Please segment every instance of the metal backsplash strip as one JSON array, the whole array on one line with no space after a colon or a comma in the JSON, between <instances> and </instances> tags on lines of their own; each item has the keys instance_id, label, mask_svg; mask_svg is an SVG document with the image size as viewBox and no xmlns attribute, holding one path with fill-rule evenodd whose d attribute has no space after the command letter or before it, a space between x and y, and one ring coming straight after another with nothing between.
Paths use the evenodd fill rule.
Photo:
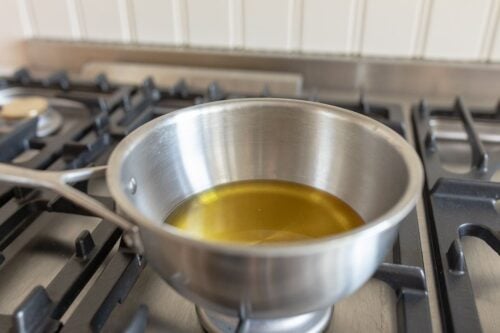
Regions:
<instances>
[{"instance_id":1,"label":"metal backsplash strip","mask_svg":"<svg viewBox=\"0 0 500 333\"><path fill-rule=\"evenodd\" d=\"M235 93L244 93L259 94L266 89L274 95L285 96L283 95L294 96L302 93L302 76L293 73L235 70L225 70L205 68L194 68L181 66L177 66L115 62L91 62L84 65L80 73L81 79L91 80L100 74L104 74L113 82L117 84L135 84L145 79L145 73L153 79L159 86L168 87L174 86L179 80L183 79L191 89L200 90L204 90L210 83L215 82L223 89Z\"/></svg>"},{"instance_id":2,"label":"metal backsplash strip","mask_svg":"<svg viewBox=\"0 0 500 333\"><path fill-rule=\"evenodd\" d=\"M79 71L85 63L100 61L115 61L224 69L275 71L295 73L303 77L305 90L317 89L326 91L341 90L353 90L368 93L395 94L410 95L420 97L448 97L455 96L492 98L497 97L500 84L500 64L458 63L348 57L317 55L306 55L299 53L292 53L225 51L210 49L195 49L96 43L51 41L34 39L27 41L25 46L29 65L38 68L51 70L64 69L71 71Z\"/></svg>"}]
</instances>

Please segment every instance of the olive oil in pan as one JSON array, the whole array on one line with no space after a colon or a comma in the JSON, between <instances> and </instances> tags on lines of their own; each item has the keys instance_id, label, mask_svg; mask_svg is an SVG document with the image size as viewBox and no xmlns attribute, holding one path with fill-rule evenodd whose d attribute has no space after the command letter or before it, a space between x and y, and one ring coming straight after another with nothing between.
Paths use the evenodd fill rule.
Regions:
<instances>
[{"instance_id":1,"label":"olive oil in pan","mask_svg":"<svg viewBox=\"0 0 500 333\"><path fill-rule=\"evenodd\" d=\"M197 238L209 241L220 242L228 242L253 245L257 244L299 241L330 236L350 230L364 224L362 218L347 204L335 196L312 187L291 182L270 180L253 180L234 182L220 185L192 196L183 202L169 214L165 222L170 224Z\"/></svg>"}]
</instances>

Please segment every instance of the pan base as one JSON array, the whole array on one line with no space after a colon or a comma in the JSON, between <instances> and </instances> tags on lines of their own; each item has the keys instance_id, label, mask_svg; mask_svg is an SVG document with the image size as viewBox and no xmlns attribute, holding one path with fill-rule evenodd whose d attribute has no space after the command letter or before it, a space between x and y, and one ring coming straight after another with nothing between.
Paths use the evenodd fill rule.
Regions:
<instances>
[{"instance_id":1,"label":"pan base","mask_svg":"<svg viewBox=\"0 0 500 333\"><path fill-rule=\"evenodd\" d=\"M236 330L239 322L238 318L225 315L215 312L196 307L197 314L204 330L210 333L267 333L288 332L317 333L324 332L329 325L333 309L329 308L318 311L290 317L275 319L249 319Z\"/></svg>"}]
</instances>

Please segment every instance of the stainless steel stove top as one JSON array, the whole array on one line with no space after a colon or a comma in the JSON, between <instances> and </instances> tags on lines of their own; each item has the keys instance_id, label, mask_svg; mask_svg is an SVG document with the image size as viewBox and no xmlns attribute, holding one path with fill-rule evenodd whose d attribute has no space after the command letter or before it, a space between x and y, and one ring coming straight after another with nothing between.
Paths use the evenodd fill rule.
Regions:
<instances>
[{"instance_id":1,"label":"stainless steel stove top","mask_svg":"<svg viewBox=\"0 0 500 333\"><path fill-rule=\"evenodd\" d=\"M68 213L66 208L57 204L58 197L40 192L40 206L50 203L48 209L29 204L25 215L19 215L18 220L25 223L11 241L0 237L0 253L4 259L0 266L0 331L12 324L13 314L38 285L43 286L51 298L55 295L72 299L51 326L63 332L90 331L89 322L94 329L118 332L202 332L194 305L177 294L148 266L120 247L119 242L113 242L111 251L99 259L98 267L73 297L58 294L59 287L54 282L67 268L69 262L83 270L86 262L74 256L75 241L85 229L92 233L104 226L100 220L83 214ZM362 332L369 331L390 332L405 331L405 327L398 327L398 298L392 287L378 279L373 279L351 296L336 304L327 332ZM91 125L74 139L75 144L62 144L58 152L58 158L50 160L49 167L55 169L95 163L102 164L116 142L141 123L136 122L120 123L119 112L133 112L134 107L141 107L141 87L129 102L128 110L119 103L132 89L128 86L98 92L108 100L106 108L119 110L100 120L112 129L103 140L99 125ZM480 239L466 236L462 241L483 332L494 332L500 325L497 309L500 304L500 257ZM446 168L456 171L464 171L470 163L467 144L459 121L436 117L429 122L438 140L438 149ZM416 208L417 224L420 236L432 330L437 332L442 330L442 319L436 286L434 266L429 241L424 205L421 201ZM372 93L364 95L364 101L370 105L395 105L401 110L401 123L410 142L415 143L411 118L412 108L419 102L415 96ZM0 218L11 215L34 195L0 187ZM500 125L486 121L477 123L476 128L489 149L499 150L497 132ZM333 100L348 104L361 99L358 93L332 91L315 93L319 99ZM171 110L167 104L152 108L143 107L141 122ZM101 197L108 196L103 181L94 181L88 185L91 194ZM90 101L87 91L73 98L92 110L99 106ZM447 107L453 102L447 99L434 98L428 100L429 104ZM45 149L41 140L34 138L31 145L42 153ZM491 107L495 101L471 101L479 107ZM35 211L36 223L25 221ZM94 155L91 146L101 149ZM136 76L146 77L147 73L138 74L135 70ZM73 125L82 127L83 120ZM292 82L292 90L296 88L296 80ZM497 172L492 180L500 180ZM45 298L37 295L38 303ZM82 78L88 79L83 72Z\"/></svg>"}]
</instances>

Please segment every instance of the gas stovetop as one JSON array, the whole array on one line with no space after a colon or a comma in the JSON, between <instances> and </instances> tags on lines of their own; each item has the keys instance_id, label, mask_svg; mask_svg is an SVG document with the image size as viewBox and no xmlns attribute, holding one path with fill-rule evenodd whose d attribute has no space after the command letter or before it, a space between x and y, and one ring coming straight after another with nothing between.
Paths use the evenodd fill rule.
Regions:
<instances>
[{"instance_id":1,"label":"gas stovetop","mask_svg":"<svg viewBox=\"0 0 500 333\"><path fill-rule=\"evenodd\" d=\"M465 260L462 238L469 236L481 239L500 255L500 164L500 103L489 109L470 109L461 98L457 98L454 104L446 108L430 106L424 101L414 108L413 117L418 146L425 167L426 181L424 200L426 205L433 253L443 317L443 323L446 330L460 332L481 332L480 318L475 303L473 288ZM475 260L479 258L469 258Z\"/></svg>"},{"instance_id":2,"label":"gas stovetop","mask_svg":"<svg viewBox=\"0 0 500 333\"><path fill-rule=\"evenodd\" d=\"M16 187L0 184L0 331L41 332L109 331L122 332L202 332L194 305L177 294L151 269L143 258L133 253L122 243L120 230L50 192ZM70 80L63 71L38 80L23 68L12 76L0 80L0 107L19 97L36 96L47 100L52 118L35 117L0 122L0 161L36 169L59 170L104 164L116 144L131 131L150 120L183 107L223 99L258 96L242 95L224 91L214 82L204 91L193 90L182 80L172 87L157 87L152 79L146 79L142 85L114 85L103 75L97 76L93 82ZM499 253L499 216L494 204L500 193L500 187L489 180L498 166L496 155L488 152L481 143L485 135L474 132L474 119L484 117L489 122L498 121L498 113L470 112L461 101L451 110L436 109L423 102L414 110L414 131L427 173L427 186L424 194L443 325L446 329L460 331L480 330L479 317L475 309L473 293L462 252L460 238L466 235L479 236ZM429 296L422 256L421 238L415 210L401 224L399 235L392 251L370 281L356 293L335 306L327 332L362 331L369 327L382 331L427 332L432 330ZM463 122L472 148L473 171L460 177L439 167L438 150L445 126L455 126L459 119ZM362 97L358 100L328 100L312 96L307 99L340 106L376 119L412 141L412 131L401 107L392 103L373 103ZM73 185L111 207L113 203L101 180L93 180ZM264 88L260 97L282 97ZM447 124L442 118L451 119L452 125Z\"/></svg>"}]
</instances>

